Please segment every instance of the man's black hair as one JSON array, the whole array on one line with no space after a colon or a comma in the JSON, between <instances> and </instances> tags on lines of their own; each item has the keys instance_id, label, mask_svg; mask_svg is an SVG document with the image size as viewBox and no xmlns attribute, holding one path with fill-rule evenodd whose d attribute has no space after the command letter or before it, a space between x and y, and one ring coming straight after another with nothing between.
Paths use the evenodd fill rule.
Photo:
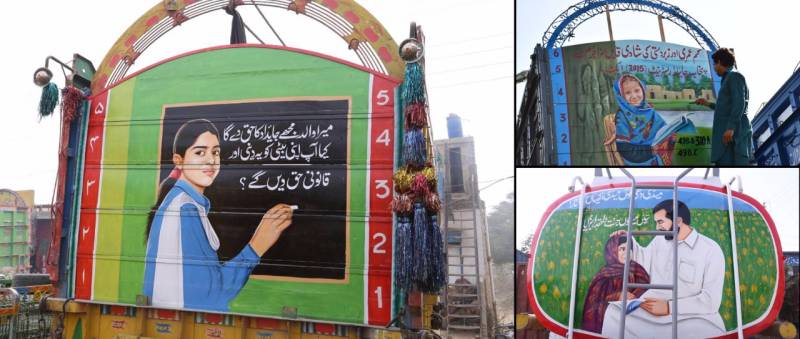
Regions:
<instances>
[{"instance_id":1,"label":"man's black hair","mask_svg":"<svg viewBox=\"0 0 800 339\"><path fill-rule=\"evenodd\" d=\"M665 200L659 203L653 208L652 213L654 214L661 210L666 210L666 217L671 221L673 217L673 199L668 199L670 200ZM684 224L691 225L691 219L690 212L686 204L679 200L678 201L678 216L682 219Z\"/></svg>"},{"instance_id":2,"label":"man's black hair","mask_svg":"<svg viewBox=\"0 0 800 339\"><path fill-rule=\"evenodd\" d=\"M712 54L712 58L715 63L719 63L723 66L728 67L733 67L736 63L735 56L733 50L728 48L720 48Z\"/></svg>"}]
</instances>

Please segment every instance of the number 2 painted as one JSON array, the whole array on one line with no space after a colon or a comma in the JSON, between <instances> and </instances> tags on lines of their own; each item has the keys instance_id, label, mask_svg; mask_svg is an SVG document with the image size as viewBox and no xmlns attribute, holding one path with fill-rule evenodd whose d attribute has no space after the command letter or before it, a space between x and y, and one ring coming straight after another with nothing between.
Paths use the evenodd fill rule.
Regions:
<instances>
[{"instance_id":1,"label":"number 2 painted","mask_svg":"<svg viewBox=\"0 0 800 339\"><path fill-rule=\"evenodd\" d=\"M372 236L373 240L378 240L378 241L373 247L373 253L378 254L386 254L386 250L382 248L385 244L387 239L385 234L381 233L376 233Z\"/></svg>"}]
</instances>

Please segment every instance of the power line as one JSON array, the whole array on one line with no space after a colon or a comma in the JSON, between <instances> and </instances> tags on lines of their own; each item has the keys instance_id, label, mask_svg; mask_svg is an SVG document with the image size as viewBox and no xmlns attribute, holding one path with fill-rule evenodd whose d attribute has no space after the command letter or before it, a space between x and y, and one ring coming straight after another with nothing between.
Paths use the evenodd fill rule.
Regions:
<instances>
[{"instance_id":1,"label":"power line","mask_svg":"<svg viewBox=\"0 0 800 339\"><path fill-rule=\"evenodd\" d=\"M498 179L488 185L483 187L484 188L479 188L479 192L505 180L511 179L515 177L512 175L513 176L509 176L502 178Z\"/></svg>"},{"instance_id":2,"label":"power line","mask_svg":"<svg viewBox=\"0 0 800 339\"><path fill-rule=\"evenodd\" d=\"M513 32L505 32L501 33L498 33L487 35L475 37L468 39L453 41L444 42L439 44L431 44L425 47L436 47L447 46L464 43L469 42L473 42L479 40L483 40L501 36L507 36L511 35L513 38Z\"/></svg>"},{"instance_id":3,"label":"power line","mask_svg":"<svg viewBox=\"0 0 800 339\"><path fill-rule=\"evenodd\" d=\"M492 78L479 80L469 81L457 83L449 84L441 86L432 86L429 88L433 89L437 89L455 87L464 85L475 84L485 82L497 81L498 80L510 78L507 76L502 76L500 77Z\"/></svg>"},{"instance_id":4,"label":"power line","mask_svg":"<svg viewBox=\"0 0 800 339\"><path fill-rule=\"evenodd\" d=\"M429 75L438 74L449 73L467 70L469 70L488 67L492 66L508 64L512 64L512 62L508 61L504 62L499 62L476 65L472 65L463 67L449 69L438 71L428 73Z\"/></svg>"},{"instance_id":5,"label":"power line","mask_svg":"<svg viewBox=\"0 0 800 339\"><path fill-rule=\"evenodd\" d=\"M490 52L502 50L509 49L513 48L513 46L505 46L501 47L482 50L472 51L464 53L449 55L441 57L440 57L429 58L428 61L434 60L432 61L447 59L463 56L470 55L485 53Z\"/></svg>"}]
</instances>

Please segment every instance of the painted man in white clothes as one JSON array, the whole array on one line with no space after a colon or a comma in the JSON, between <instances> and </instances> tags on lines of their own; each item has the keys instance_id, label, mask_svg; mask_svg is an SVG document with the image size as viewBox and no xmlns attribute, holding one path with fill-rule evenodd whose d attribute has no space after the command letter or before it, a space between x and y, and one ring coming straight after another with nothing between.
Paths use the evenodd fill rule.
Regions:
<instances>
[{"instance_id":1,"label":"painted man in white clothes","mask_svg":"<svg viewBox=\"0 0 800 339\"><path fill-rule=\"evenodd\" d=\"M643 266L650 275L651 283L671 285L673 265L673 241L678 241L678 338L705 338L718 336L724 333L724 324L719 312L722 295L725 269L725 261L722 250L716 242L701 234L691 226L691 215L688 207L683 202L678 201L677 221L678 231L678 239L673 239L672 235L655 237L645 248L641 246L634 240L631 244L631 258ZM626 316L625 338L650 338L671 337L672 311L672 290L649 289L635 302L642 302ZM621 301L609 303L603 322L602 335L613 338L618 337L621 312ZM673 199L659 202L653 209L654 220L659 231L672 231ZM624 229L610 235L625 234Z\"/></svg>"}]
</instances>

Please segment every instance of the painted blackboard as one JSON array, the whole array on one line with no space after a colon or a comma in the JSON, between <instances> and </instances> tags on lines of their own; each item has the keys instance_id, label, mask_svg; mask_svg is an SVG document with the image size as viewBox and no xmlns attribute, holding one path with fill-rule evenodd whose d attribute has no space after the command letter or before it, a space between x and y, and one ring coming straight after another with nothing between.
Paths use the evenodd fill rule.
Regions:
<instances>
[{"instance_id":1,"label":"painted blackboard","mask_svg":"<svg viewBox=\"0 0 800 339\"><path fill-rule=\"evenodd\" d=\"M165 107L161 146L161 180L166 178L173 167L171 150L176 131L188 120L204 118L212 122L220 132L221 166L219 175L205 193L211 204L209 219L220 239L219 257L224 261L236 256L249 241L264 213L275 204L282 203L298 206L291 225L253 271L253 275L310 278L344 279L346 272L347 234L346 213L349 99L343 98L321 98L317 100L278 99L267 101L220 103L198 105L186 104Z\"/></svg>"}]
</instances>

